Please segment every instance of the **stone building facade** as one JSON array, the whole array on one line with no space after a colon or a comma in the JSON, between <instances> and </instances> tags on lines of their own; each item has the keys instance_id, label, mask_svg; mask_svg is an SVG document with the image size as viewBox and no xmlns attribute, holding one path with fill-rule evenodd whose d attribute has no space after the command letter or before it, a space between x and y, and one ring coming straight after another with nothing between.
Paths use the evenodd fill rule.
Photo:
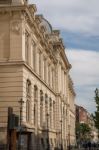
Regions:
<instances>
[{"instance_id":1,"label":"stone building facade","mask_svg":"<svg viewBox=\"0 0 99 150\"><path fill-rule=\"evenodd\" d=\"M74 103L75 93L73 87L73 83L70 77L69 72L71 66L69 62L65 53L65 48L61 39L59 30L53 30L52 27L46 19L41 15L36 15L35 13L37 10L34 4L30 4L25 0L16 0L8 1L10 0L4 2L6 3L0 2L0 112L0 142L3 143L6 138L7 117L5 117L7 114L7 107L13 107L14 113L20 116L20 104L19 102L21 98L23 102L22 109L22 120L21 124L22 128L21 137L21 145L24 149L45 150L49 147L52 150L56 147L58 148L62 147L66 150L68 145L75 143L75 108ZM1 135L3 131L5 134ZM5 114L3 118L2 111L4 115Z\"/></svg>"}]
</instances>

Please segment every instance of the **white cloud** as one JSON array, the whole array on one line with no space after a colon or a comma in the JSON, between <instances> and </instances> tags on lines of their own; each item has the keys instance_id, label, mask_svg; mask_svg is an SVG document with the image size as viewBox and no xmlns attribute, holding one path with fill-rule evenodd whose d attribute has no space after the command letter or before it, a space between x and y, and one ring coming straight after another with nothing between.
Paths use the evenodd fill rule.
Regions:
<instances>
[{"instance_id":1,"label":"white cloud","mask_svg":"<svg viewBox=\"0 0 99 150\"><path fill-rule=\"evenodd\" d=\"M66 30L84 32L88 34L93 34L98 35L99 33L99 10L98 8L99 4L99 0L57 0L49 0L51 1L45 0L30 0L31 3L33 3L37 4L38 10L41 13L48 19L55 28L62 28Z\"/></svg>"},{"instance_id":2,"label":"white cloud","mask_svg":"<svg viewBox=\"0 0 99 150\"><path fill-rule=\"evenodd\" d=\"M91 51L81 50L77 50L74 49L66 51L66 53L71 64L72 64L71 75L73 79L77 95L77 100L76 98L77 103L82 105L88 109L91 112L95 110L94 95L94 91L97 86L99 87L99 66L97 62L99 62L99 52Z\"/></svg>"},{"instance_id":3,"label":"white cloud","mask_svg":"<svg viewBox=\"0 0 99 150\"><path fill-rule=\"evenodd\" d=\"M78 86L81 85L81 86L86 84L87 85L91 85L97 83L99 83L99 65L97 65L97 63L99 60L99 52L91 51L82 50L78 50L72 49L74 50L68 50L67 53L68 56L70 61L71 62L73 67L71 71L72 74Z\"/></svg>"}]
</instances>

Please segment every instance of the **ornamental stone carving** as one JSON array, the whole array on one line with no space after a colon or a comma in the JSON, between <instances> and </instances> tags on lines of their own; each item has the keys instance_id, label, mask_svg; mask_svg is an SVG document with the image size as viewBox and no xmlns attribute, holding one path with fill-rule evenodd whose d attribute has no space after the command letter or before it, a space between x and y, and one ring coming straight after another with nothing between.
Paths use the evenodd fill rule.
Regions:
<instances>
[{"instance_id":1,"label":"ornamental stone carving","mask_svg":"<svg viewBox=\"0 0 99 150\"><path fill-rule=\"evenodd\" d=\"M20 22L18 21L13 21L11 24L11 31L17 34L20 34L21 29Z\"/></svg>"}]
</instances>

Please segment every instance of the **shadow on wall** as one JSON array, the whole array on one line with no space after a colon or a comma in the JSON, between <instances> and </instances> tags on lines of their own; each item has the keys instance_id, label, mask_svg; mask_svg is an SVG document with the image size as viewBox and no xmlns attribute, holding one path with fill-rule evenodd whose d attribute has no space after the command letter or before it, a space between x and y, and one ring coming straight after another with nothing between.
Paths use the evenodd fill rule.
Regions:
<instances>
[{"instance_id":1,"label":"shadow on wall","mask_svg":"<svg viewBox=\"0 0 99 150\"><path fill-rule=\"evenodd\" d=\"M4 131L3 132L1 127L0 130L0 150L10 150L11 148L12 146L13 148L13 143L16 143L16 145L14 145L15 150L19 150L19 147L21 147L21 150L60 150L59 146L58 148L54 143L53 144L50 137L49 136L49 129L48 129L45 127L44 126L42 130L38 129L36 133L36 130L32 131L34 132L28 131L31 130L25 127L23 127L21 132L21 136L20 137L20 132L18 131L14 134L14 138L10 138L12 137L8 138L10 139L9 143L7 140L7 134L6 130ZM13 140L16 139L16 141ZM13 132L12 130L11 132Z\"/></svg>"}]
</instances>

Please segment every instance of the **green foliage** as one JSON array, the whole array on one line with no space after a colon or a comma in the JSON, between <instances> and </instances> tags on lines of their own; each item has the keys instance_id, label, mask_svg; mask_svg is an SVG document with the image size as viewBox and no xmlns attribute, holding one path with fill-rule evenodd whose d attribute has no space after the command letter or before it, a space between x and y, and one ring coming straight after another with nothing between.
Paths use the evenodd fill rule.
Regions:
<instances>
[{"instance_id":1,"label":"green foliage","mask_svg":"<svg viewBox=\"0 0 99 150\"><path fill-rule=\"evenodd\" d=\"M76 132L77 138L83 139L84 140L89 138L90 137L91 129L88 125L88 124L83 123L80 123L76 124Z\"/></svg>"},{"instance_id":2,"label":"green foliage","mask_svg":"<svg viewBox=\"0 0 99 150\"><path fill-rule=\"evenodd\" d=\"M93 116L95 123L95 125L99 132L99 92L97 88L95 91L95 100L96 106L96 110Z\"/></svg>"}]
</instances>

